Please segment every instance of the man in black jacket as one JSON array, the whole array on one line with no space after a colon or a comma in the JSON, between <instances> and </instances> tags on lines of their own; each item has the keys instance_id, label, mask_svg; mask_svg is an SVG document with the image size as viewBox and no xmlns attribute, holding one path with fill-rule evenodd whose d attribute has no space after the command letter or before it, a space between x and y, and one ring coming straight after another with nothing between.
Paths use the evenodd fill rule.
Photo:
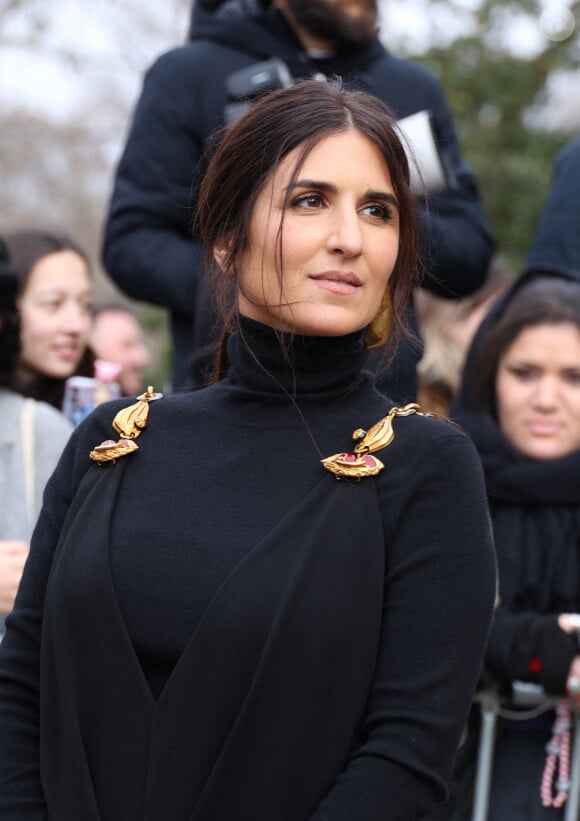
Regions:
<instances>
[{"instance_id":1,"label":"man in black jacket","mask_svg":"<svg viewBox=\"0 0 580 821\"><path fill-rule=\"evenodd\" d=\"M422 67L387 53L377 36L378 0L206 0L194 6L189 43L162 55L148 71L124 152L119 164L105 232L103 256L107 271L123 291L132 297L169 308L174 349L172 380L174 388L202 386L209 370L216 337L215 314L204 278L203 248L192 236L192 216L204 149L210 133L223 122L229 101L225 89L228 78L236 71L275 57L284 61L292 78L316 75L341 76L345 82L377 95L390 106L398 119L426 109L431 112L437 142L444 155L449 183L446 189L418 201L421 226L421 245L425 274L423 287L450 298L465 296L482 285L494 247L474 179L460 155L452 117L438 81ZM379 384L396 401L411 400L415 392L415 365L420 356L419 346L406 342Z\"/></svg>"}]
</instances>

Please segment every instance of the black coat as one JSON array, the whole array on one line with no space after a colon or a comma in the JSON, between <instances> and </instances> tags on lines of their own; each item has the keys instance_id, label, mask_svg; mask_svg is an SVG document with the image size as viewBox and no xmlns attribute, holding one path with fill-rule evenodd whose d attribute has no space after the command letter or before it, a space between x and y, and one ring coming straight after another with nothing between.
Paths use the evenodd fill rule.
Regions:
<instances>
[{"instance_id":1,"label":"black coat","mask_svg":"<svg viewBox=\"0 0 580 821\"><path fill-rule=\"evenodd\" d=\"M554 160L551 184L527 260L527 267L532 270L561 271L580 278L580 136L576 136L560 151Z\"/></svg>"},{"instance_id":2,"label":"black coat","mask_svg":"<svg viewBox=\"0 0 580 821\"><path fill-rule=\"evenodd\" d=\"M361 337L293 341L294 373L282 361L271 330L245 322L245 332L265 370L259 369L236 336L229 345L232 367L227 379L210 389L154 401L137 452L103 468L89 461L89 449L111 435L111 419L123 400L101 407L76 430L48 489L20 591L0 652L0 818L15 821L378 821L412 821L442 797L479 671L494 599L494 561L479 465L468 439L452 425L414 415L394 420L395 441L380 454L385 470L361 481L338 481L320 465L320 458L352 447L351 431L385 415L387 402L360 371ZM294 402L287 392L296 379Z\"/></svg>"},{"instance_id":3,"label":"black coat","mask_svg":"<svg viewBox=\"0 0 580 821\"><path fill-rule=\"evenodd\" d=\"M188 384L188 370L194 388L203 385L215 341L214 312L203 274L203 247L191 240L192 216L201 165L200 160L209 134L224 121L225 80L231 72L275 56L285 61L294 77L310 76L316 72L339 76L386 101L398 118L426 109L432 111L438 142L445 153L453 180L452 189L432 196L428 205L420 203L421 243L427 274L423 285L436 293L454 297L469 294L483 284L493 248L487 220L480 204L474 177L461 157L452 118L440 84L425 68L387 53L377 38L370 47L339 54L328 60L310 60L281 14L273 8L261 12L246 10L250 4L234 0L214 14L196 8L191 42L160 57L147 73L125 149L118 168L105 231L103 253L106 270L122 290L134 298L169 308L174 348L173 387ZM420 346L405 343L382 388L399 402L415 396L415 366L420 356Z\"/></svg>"}]
</instances>

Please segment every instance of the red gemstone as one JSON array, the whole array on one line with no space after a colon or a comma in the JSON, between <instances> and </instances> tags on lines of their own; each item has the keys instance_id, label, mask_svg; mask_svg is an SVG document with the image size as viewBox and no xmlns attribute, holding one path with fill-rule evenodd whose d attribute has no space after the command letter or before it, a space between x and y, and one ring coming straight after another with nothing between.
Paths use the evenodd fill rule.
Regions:
<instances>
[{"instance_id":1,"label":"red gemstone","mask_svg":"<svg viewBox=\"0 0 580 821\"><path fill-rule=\"evenodd\" d=\"M373 468L376 467L376 463L375 458L369 455L364 455L363 459L367 465Z\"/></svg>"},{"instance_id":2,"label":"red gemstone","mask_svg":"<svg viewBox=\"0 0 580 821\"><path fill-rule=\"evenodd\" d=\"M535 656L531 656L528 661L528 668L529 672L534 673L538 673L542 671L544 666L540 658Z\"/></svg>"},{"instance_id":3,"label":"red gemstone","mask_svg":"<svg viewBox=\"0 0 580 821\"><path fill-rule=\"evenodd\" d=\"M344 453L346 454L342 454L343 460L350 463L358 461L357 460L357 456L353 454Z\"/></svg>"}]
</instances>

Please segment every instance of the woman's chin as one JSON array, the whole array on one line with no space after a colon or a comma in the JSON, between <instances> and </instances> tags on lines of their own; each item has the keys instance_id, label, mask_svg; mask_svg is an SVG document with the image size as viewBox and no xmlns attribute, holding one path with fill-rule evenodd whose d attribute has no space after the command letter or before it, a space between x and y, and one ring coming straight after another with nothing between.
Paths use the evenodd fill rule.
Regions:
<instances>
[{"instance_id":1,"label":"woman's chin","mask_svg":"<svg viewBox=\"0 0 580 821\"><path fill-rule=\"evenodd\" d=\"M332 337L342 337L360 331L367 327L370 321L366 319L362 320L352 317L300 317L295 316L282 319L278 317L279 324L273 326L280 330L303 336Z\"/></svg>"}]
</instances>

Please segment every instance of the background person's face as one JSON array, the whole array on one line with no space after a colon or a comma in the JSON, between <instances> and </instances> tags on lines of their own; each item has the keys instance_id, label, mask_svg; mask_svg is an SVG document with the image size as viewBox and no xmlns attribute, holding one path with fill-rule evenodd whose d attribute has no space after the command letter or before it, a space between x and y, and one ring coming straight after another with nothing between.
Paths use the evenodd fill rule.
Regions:
<instances>
[{"instance_id":1,"label":"background person's face","mask_svg":"<svg viewBox=\"0 0 580 821\"><path fill-rule=\"evenodd\" d=\"M258 196L250 223L248 247L239 261L240 298L240 313L281 330L317 336L340 336L365 328L376 315L396 261L399 247L399 216L388 167L380 149L366 137L353 130L322 139L307 157L291 190L285 211L284 201L300 147L286 156ZM282 293L279 274L280 249L282 260ZM282 236L280 248L280 225L283 220Z\"/></svg>"},{"instance_id":2,"label":"background person's face","mask_svg":"<svg viewBox=\"0 0 580 821\"><path fill-rule=\"evenodd\" d=\"M500 358L496 378L496 403L499 426L512 445L521 453L531 459L544 460L562 457L580 448L580 330L572 322L555 324L542 324L524 328Z\"/></svg>"},{"instance_id":3,"label":"background person's face","mask_svg":"<svg viewBox=\"0 0 580 821\"><path fill-rule=\"evenodd\" d=\"M378 13L378 7L377 0L285 0L286 7L298 23L311 34L321 40L338 45L363 45L369 43L373 39L377 27Z\"/></svg>"},{"instance_id":4,"label":"background person's face","mask_svg":"<svg viewBox=\"0 0 580 821\"><path fill-rule=\"evenodd\" d=\"M151 354L145 342L143 331L137 319L129 312L118 310L106 310L96 316L91 337L92 349L98 358L115 363L122 367L117 380L124 395L136 395L143 392L143 371L151 363Z\"/></svg>"},{"instance_id":5,"label":"background person's face","mask_svg":"<svg viewBox=\"0 0 580 821\"><path fill-rule=\"evenodd\" d=\"M66 250L48 254L37 262L31 270L23 292L18 301L21 318L21 353L18 368L24 377L38 375L62 379L67 378L74 373L86 348L91 322L90 306L92 295L90 278L86 263L76 252Z\"/></svg>"}]
</instances>

